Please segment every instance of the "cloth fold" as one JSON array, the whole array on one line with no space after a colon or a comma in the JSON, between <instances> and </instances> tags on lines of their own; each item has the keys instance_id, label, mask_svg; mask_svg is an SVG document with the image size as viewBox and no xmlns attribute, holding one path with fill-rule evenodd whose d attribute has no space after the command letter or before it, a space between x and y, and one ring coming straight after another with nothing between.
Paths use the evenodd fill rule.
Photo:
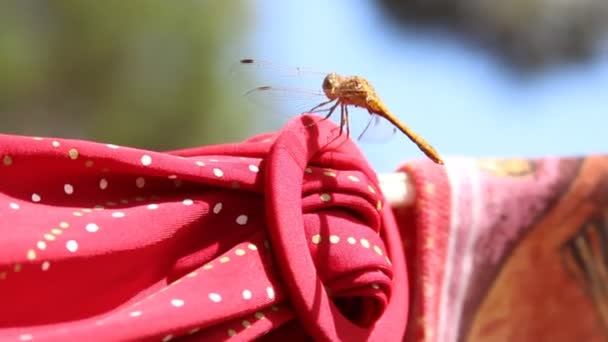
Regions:
<instances>
[{"instance_id":1,"label":"cloth fold","mask_svg":"<svg viewBox=\"0 0 608 342\"><path fill-rule=\"evenodd\" d=\"M96 341L159 340L237 340L297 338L303 333L317 340L400 340L404 333L408 307L408 288L405 262L396 224L389 208L385 207L376 176L352 141L337 136L338 127L328 120L311 123L321 118L307 115L296 118L276 134L264 134L240 143L195 148L164 153L77 140L0 135L0 233L0 301L0 340L81 340L94 337Z\"/></svg>"}]
</instances>

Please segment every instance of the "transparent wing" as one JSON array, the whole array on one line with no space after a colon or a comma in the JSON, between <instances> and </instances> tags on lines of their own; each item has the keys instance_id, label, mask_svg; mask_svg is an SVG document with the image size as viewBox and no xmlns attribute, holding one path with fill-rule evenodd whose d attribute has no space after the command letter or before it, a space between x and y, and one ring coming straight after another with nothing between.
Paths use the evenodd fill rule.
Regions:
<instances>
[{"instance_id":1,"label":"transparent wing","mask_svg":"<svg viewBox=\"0 0 608 342\"><path fill-rule=\"evenodd\" d=\"M259 106L267 109L276 113L278 119L284 120L299 114L309 112L315 107L328 100L323 92L305 89L283 87L261 86L249 90L244 93L244 97L249 101ZM323 113L323 107L314 112Z\"/></svg>"},{"instance_id":2,"label":"transparent wing","mask_svg":"<svg viewBox=\"0 0 608 342\"><path fill-rule=\"evenodd\" d=\"M268 75L272 74L277 77L323 77L329 73L327 72L317 71L310 69L306 69L299 67L276 63L263 60L253 59L242 59L232 64L231 69L231 73L238 77L239 74L260 71Z\"/></svg>"},{"instance_id":3,"label":"transparent wing","mask_svg":"<svg viewBox=\"0 0 608 342\"><path fill-rule=\"evenodd\" d=\"M246 59L242 59L233 63L230 70L231 76L235 83L239 85L242 91L246 91L260 85L268 85L274 87L281 87L320 90L323 80L327 73L305 69L298 67L274 63L262 60Z\"/></svg>"},{"instance_id":4,"label":"transparent wing","mask_svg":"<svg viewBox=\"0 0 608 342\"><path fill-rule=\"evenodd\" d=\"M371 114L371 116L363 129L361 129L357 140L367 143L382 143L386 142L392 138L395 134L397 132L397 128L387 120L380 116L375 114Z\"/></svg>"}]
</instances>

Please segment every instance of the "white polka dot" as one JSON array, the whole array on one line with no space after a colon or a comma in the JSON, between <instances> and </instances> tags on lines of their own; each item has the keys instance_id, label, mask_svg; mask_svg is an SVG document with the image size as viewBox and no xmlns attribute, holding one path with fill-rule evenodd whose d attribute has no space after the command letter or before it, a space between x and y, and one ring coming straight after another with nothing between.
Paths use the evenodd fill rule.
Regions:
<instances>
[{"instance_id":1,"label":"white polka dot","mask_svg":"<svg viewBox=\"0 0 608 342\"><path fill-rule=\"evenodd\" d=\"M66 247L68 251L72 252L76 252L78 249L78 245L77 241L73 240L70 240L66 242Z\"/></svg>"},{"instance_id":2,"label":"white polka dot","mask_svg":"<svg viewBox=\"0 0 608 342\"><path fill-rule=\"evenodd\" d=\"M36 245L38 249L43 250L45 250L47 246L46 242L42 241L38 241Z\"/></svg>"},{"instance_id":3,"label":"white polka dot","mask_svg":"<svg viewBox=\"0 0 608 342\"><path fill-rule=\"evenodd\" d=\"M219 160L217 159L209 159L210 162L219 162Z\"/></svg>"},{"instance_id":4,"label":"white polka dot","mask_svg":"<svg viewBox=\"0 0 608 342\"><path fill-rule=\"evenodd\" d=\"M236 333L237 333L235 329L230 328L230 329L227 330L227 332L228 336L232 337L236 335Z\"/></svg>"},{"instance_id":5,"label":"white polka dot","mask_svg":"<svg viewBox=\"0 0 608 342\"><path fill-rule=\"evenodd\" d=\"M240 225L244 225L246 224L248 220L248 216L246 215L239 215L236 220L236 223Z\"/></svg>"},{"instance_id":6,"label":"white polka dot","mask_svg":"<svg viewBox=\"0 0 608 342\"><path fill-rule=\"evenodd\" d=\"M36 259L36 251L32 249L30 249L30 251L29 249L26 256L29 261L34 260Z\"/></svg>"},{"instance_id":7,"label":"white polka dot","mask_svg":"<svg viewBox=\"0 0 608 342\"><path fill-rule=\"evenodd\" d=\"M201 161L196 161L195 165L196 163L196 165L201 167L205 166L205 163Z\"/></svg>"},{"instance_id":8,"label":"white polka dot","mask_svg":"<svg viewBox=\"0 0 608 342\"><path fill-rule=\"evenodd\" d=\"M242 256L246 254L245 250L239 248L235 250L235 254L238 256Z\"/></svg>"},{"instance_id":9,"label":"white polka dot","mask_svg":"<svg viewBox=\"0 0 608 342\"><path fill-rule=\"evenodd\" d=\"M275 295L274 289L270 286L266 288L266 292L269 299L274 299Z\"/></svg>"},{"instance_id":10,"label":"white polka dot","mask_svg":"<svg viewBox=\"0 0 608 342\"><path fill-rule=\"evenodd\" d=\"M258 249L256 245L252 243L249 243L247 247L251 250L255 251L256 250Z\"/></svg>"},{"instance_id":11,"label":"white polka dot","mask_svg":"<svg viewBox=\"0 0 608 342\"><path fill-rule=\"evenodd\" d=\"M360 180L359 178L353 175L349 175L347 178L352 181L355 182L359 182Z\"/></svg>"},{"instance_id":12,"label":"white polka dot","mask_svg":"<svg viewBox=\"0 0 608 342\"><path fill-rule=\"evenodd\" d=\"M255 165L251 164L248 167L250 171L255 172L259 172L259 167Z\"/></svg>"},{"instance_id":13,"label":"white polka dot","mask_svg":"<svg viewBox=\"0 0 608 342\"><path fill-rule=\"evenodd\" d=\"M41 137L33 137L33 139L38 141L42 141L44 139Z\"/></svg>"},{"instance_id":14,"label":"white polka dot","mask_svg":"<svg viewBox=\"0 0 608 342\"><path fill-rule=\"evenodd\" d=\"M213 208L213 212L216 214L217 214L222 210L223 206L222 202L218 202L218 204L217 202Z\"/></svg>"},{"instance_id":15,"label":"white polka dot","mask_svg":"<svg viewBox=\"0 0 608 342\"><path fill-rule=\"evenodd\" d=\"M122 212L115 212L111 214L112 217L117 218L121 218L125 216L126 215Z\"/></svg>"},{"instance_id":16,"label":"white polka dot","mask_svg":"<svg viewBox=\"0 0 608 342\"><path fill-rule=\"evenodd\" d=\"M108 185L108 181L104 178L102 178L99 183L99 187L101 190L105 190L106 189Z\"/></svg>"},{"instance_id":17,"label":"white polka dot","mask_svg":"<svg viewBox=\"0 0 608 342\"><path fill-rule=\"evenodd\" d=\"M188 206L193 204L193 200L191 199L185 199L182 201L183 205L184 205Z\"/></svg>"},{"instance_id":18,"label":"white polka dot","mask_svg":"<svg viewBox=\"0 0 608 342\"><path fill-rule=\"evenodd\" d=\"M173 335L169 334L165 336L164 336L162 340L162 342L167 342L173 339Z\"/></svg>"},{"instance_id":19,"label":"white polka dot","mask_svg":"<svg viewBox=\"0 0 608 342\"><path fill-rule=\"evenodd\" d=\"M382 250L379 246L375 245L374 246L373 248L376 253L381 256L383 255L383 251Z\"/></svg>"},{"instance_id":20,"label":"white polka dot","mask_svg":"<svg viewBox=\"0 0 608 342\"><path fill-rule=\"evenodd\" d=\"M176 179L177 177L177 175L169 175L168 178L171 179Z\"/></svg>"},{"instance_id":21,"label":"white polka dot","mask_svg":"<svg viewBox=\"0 0 608 342\"><path fill-rule=\"evenodd\" d=\"M218 168L214 168L213 171L214 175L217 177L222 177L224 174L222 170Z\"/></svg>"},{"instance_id":22,"label":"white polka dot","mask_svg":"<svg viewBox=\"0 0 608 342\"><path fill-rule=\"evenodd\" d=\"M150 210L154 210L159 208L159 205L157 204L150 204L146 207Z\"/></svg>"},{"instance_id":23,"label":"white polka dot","mask_svg":"<svg viewBox=\"0 0 608 342\"><path fill-rule=\"evenodd\" d=\"M48 261L44 261L41 265L42 272L43 271L47 271L50 267L50 262Z\"/></svg>"},{"instance_id":24,"label":"white polka dot","mask_svg":"<svg viewBox=\"0 0 608 342\"><path fill-rule=\"evenodd\" d=\"M252 292L250 290L246 289L242 292L242 295L243 299L248 300L252 298Z\"/></svg>"},{"instance_id":25,"label":"white polka dot","mask_svg":"<svg viewBox=\"0 0 608 342\"><path fill-rule=\"evenodd\" d=\"M360 239L360 241L361 245L365 248L369 248L370 246L370 244L368 240L364 238Z\"/></svg>"},{"instance_id":26,"label":"white polka dot","mask_svg":"<svg viewBox=\"0 0 608 342\"><path fill-rule=\"evenodd\" d=\"M381 287L379 285L374 283L375 284L373 284L370 286L374 289L378 289Z\"/></svg>"},{"instance_id":27,"label":"white polka dot","mask_svg":"<svg viewBox=\"0 0 608 342\"><path fill-rule=\"evenodd\" d=\"M312 243L315 244L319 244L321 241L321 236L318 234L316 234L312 236Z\"/></svg>"},{"instance_id":28,"label":"white polka dot","mask_svg":"<svg viewBox=\"0 0 608 342\"><path fill-rule=\"evenodd\" d=\"M355 238L353 237L348 237L347 239L348 243L352 245L356 243L357 242Z\"/></svg>"},{"instance_id":29,"label":"white polka dot","mask_svg":"<svg viewBox=\"0 0 608 342\"><path fill-rule=\"evenodd\" d=\"M327 170L322 173L325 175L331 177L335 177L338 175L334 172L329 170Z\"/></svg>"},{"instance_id":30,"label":"white polka dot","mask_svg":"<svg viewBox=\"0 0 608 342\"><path fill-rule=\"evenodd\" d=\"M136 180L136 186L139 188L143 188L145 185L145 179L142 177L138 177Z\"/></svg>"},{"instance_id":31,"label":"white polka dot","mask_svg":"<svg viewBox=\"0 0 608 342\"><path fill-rule=\"evenodd\" d=\"M69 155L70 159L75 160L78 158L79 154L78 150L74 148L73 148L68 151L68 157Z\"/></svg>"},{"instance_id":32,"label":"white polka dot","mask_svg":"<svg viewBox=\"0 0 608 342\"><path fill-rule=\"evenodd\" d=\"M243 320L241 324L244 326L242 327L248 328L252 325L251 324L248 320Z\"/></svg>"},{"instance_id":33,"label":"white polka dot","mask_svg":"<svg viewBox=\"0 0 608 342\"><path fill-rule=\"evenodd\" d=\"M109 148L114 149L118 149L119 147L119 146L112 144L107 144L106 146Z\"/></svg>"},{"instance_id":34,"label":"white polka dot","mask_svg":"<svg viewBox=\"0 0 608 342\"><path fill-rule=\"evenodd\" d=\"M73 194L74 190L73 186L70 184L65 184L64 187L64 192L69 195Z\"/></svg>"},{"instance_id":35,"label":"white polka dot","mask_svg":"<svg viewBox=\"0 0 608 342\"><path fill-rule=\"evenodd\" d=\"M97 232L99 229L98 225L94 223L90 223L86 225L85 229L89 232L94 233L92 232Z\"/></svg>"},{"instance_id":36,"label":"white polka dot","mask_svg":"<svg viewBox=\"0 0 608 342\"><path fill-rule=\"evenodd\" d=\"M20 207L17 203L13 202L11 202L10 204L9 202L9 207L12 209L16 210L20 209Z\"/></svg>"},{"instance_id":37,"label":"white polka dot","mask_svg":"<svg viewBox=\"0 0 608 342\"><path fill-rule=\"evenodd\" d=\"M327 202L331 200L331 195L327 193L324 193L320 195L320 198L322 202Z\"/></svg>"},{"instance_id":38,"label":"white polka dot","mask_svg":"<svg viewBox=\"0 0 608 342\"><path fill-rule=\"evenodd\" d=\"M60 145L61 144L57 141L52 141L52 146L55 147L59 147Z\"/></svg>"},{"instance_id":39,"label":"white polka dot","mask_svg":"<svg viewBox=\"0 0 608 342\"><path fill-rule=\"evenodd\" d=\"M147 166L149 166L152 162L152 158L148 155L144 155L141 157L141 161L142 165Z\"/></svg>"},{"instance_id":40,"label":"white polka dot","mask_svg":"<svg viewBox=\"0 0 608 342\"><path fill-rule=\"evenodd\" d=\"M172 299L171 301L171 305L173 305L175 307L180 307L184 305L184 301L181 299Z\"/></svg>"},{"instance_id":41,"label":"white polka dot","mask_svg":"<svg viewBox=\"0 0 608 342\"><path fill-rule=\"evenodd\" d=\"M22 341L29 341L33 339L33 336L30 334L22 334L19 336L19 340Z\"/></svg>"},{"instance_id":42,"label":"white polka dot","mask_svg":"<svg viewBox=\"0 0 608 342\"><path fill-rule=\"evenodd\" d=\"M340 241L340 237L336 235L330 235L329 241L331 242L329 243L336 244Z\"/></svg>"},{"instance_id":43,"label":"white polka dot","mask_svg":"<svg viewBox=\"0 0 608 342\"><path fill-rule=\"evenodd\" d=\"M209 299L214 302L216 303L221 302L222 298L218 293L210 293L209 295Z\"/></svg>"},{"instance_id":44,"label":"white polka dot","mask_svg":"<svg viewBox=\"0 0 608 342\"><path fill-rule=\"evenodd\" d=\"M129 313L129 316L134 317L136 317L141 316L142 312L140 311L133 311Z\"/></svg>"}]
</instances>

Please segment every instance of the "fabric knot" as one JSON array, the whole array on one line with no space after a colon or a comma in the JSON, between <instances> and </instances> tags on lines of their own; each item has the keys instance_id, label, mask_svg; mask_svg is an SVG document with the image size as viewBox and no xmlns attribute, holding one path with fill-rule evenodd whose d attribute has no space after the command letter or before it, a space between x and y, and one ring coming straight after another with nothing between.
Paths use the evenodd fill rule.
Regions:
<instances>
[{"instance_id":1,"label":"fabric knot","mask_svg":"<svg viewBox=\"0 0 608 342\"><path fill-rule=\"evenodd\" d=\"M376 177L352 141L338 134L337 125L306 114L294 119L277 134L264 134L238 144L225 144L163 153L77 140L0 135L0 209L2 242L0 256L0 291L5 309L0 318L1 339L81 339L92 335L101 340L169 339L179 336L219 340L230 338L249 340L264 336L268 339L308 335L317 340L401 340L408 312L408 285L401 241L390 209L385 209Z\"/></svg>"}]
</instances>

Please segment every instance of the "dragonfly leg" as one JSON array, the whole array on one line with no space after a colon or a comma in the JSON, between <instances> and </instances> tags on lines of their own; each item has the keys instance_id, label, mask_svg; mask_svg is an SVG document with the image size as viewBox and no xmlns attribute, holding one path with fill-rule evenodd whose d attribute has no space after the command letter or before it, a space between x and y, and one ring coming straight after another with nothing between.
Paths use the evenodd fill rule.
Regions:
<instances>
[{"instance_id":1,"label":"dragonfly leg","mask_svg":"<svg viewBox=\"0 0 608 342\"><path fill-rule=\"evenodd\" d=\"M337 102L330 108L329 109L328 114L323 118L322 119L312 123L309 125L308 126L310 127L321 121L323 121L329 118L333 113L337 107L340 103L341 102ZM322 104L318 106L316 107L326 104L330 102L326 102Z\"/></svg>"},{"instance_id":2,"label":"dragonfly leg","mask_svg":"<svg viewBox=\"0 0 608 342\"><path fill-rule=\"evenodd\" d=\"M340 103L341 102L335 102L337 103L333 105L330 109L328 113L322 120L326 120L327 119L331 116L337 107Z\"/></svg>"},{"instance_id":3,"label":"dragonfly leg","mask_svg":"<svg viewBox=\"0 0 608 342\"><path fill-rule=\"evenodd\" d=\"M346 128L347 136L348 138L350 135L350 126L349 115L348 108L345 104L344 106L344 116Z\"/></svg>"},{"instance_id":4,"label":"dragonfly leg","mask_svg":"<svg viewBox=\"0 0 608 342\"><path fill-rule=\"evenodd\" d=\"M335 101L335 99L333 100L329 100L321 103L310 109L308 112L312 112L311 113L320 108L334 101Z\"/></svg>"},{"instance_id":5,"label":"dragonfly leg","mask_svg":"<svg viewBox=\"0 0 608 342\"><path fill-rule=\"evenodd\" d=\"M339 134L342 135L344 126L345 124L345 105L343 104L340 105L341 110L340 117L340 129Z\"/></svg>"}]
</instances>

